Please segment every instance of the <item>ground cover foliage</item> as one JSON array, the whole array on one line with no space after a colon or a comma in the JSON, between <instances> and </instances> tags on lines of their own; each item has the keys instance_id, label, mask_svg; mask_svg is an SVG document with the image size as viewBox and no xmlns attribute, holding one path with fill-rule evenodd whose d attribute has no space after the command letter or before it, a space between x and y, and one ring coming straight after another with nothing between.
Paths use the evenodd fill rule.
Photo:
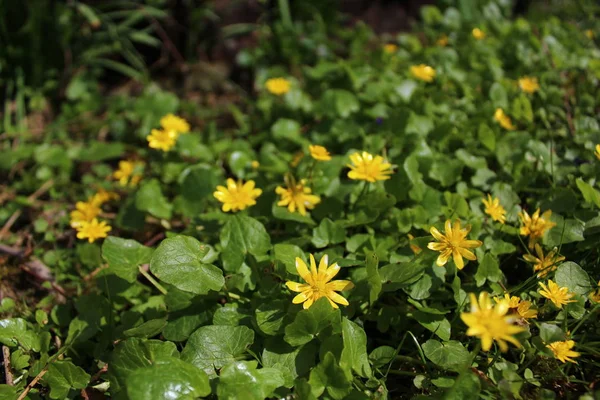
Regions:
<instances>
[{"instance_id":1,"label":"ground cover foliage","mask_svg":"<svg viewBox=\"0 0 600 400\"><path fill-rule=\"evenodd\" d=\"M508 2L497 1L468 12L462 8L425 6L414 32L379 38L363 24L328 32L319 21L293 21L285 8L276 22L260 29L256 48L239 53L238 62L254 72L254 94L228 108L227 119L150 82L136 95L116 93L101 98L97 82L84 70L71 81L60 113L41 135L12 128L3 134L0 163L3 178L0 215L2 243L0 330L6 384L0 385L0 398L233 399L295 398L299 399L472 398L596 398L600 367L599 283L600 195L596 177L600 169L600 128L597 121L600 77L599 25L549 17L539 21L511 17ZM31 276L48 278L34 285Z\"/></svg>"}]
</instances>

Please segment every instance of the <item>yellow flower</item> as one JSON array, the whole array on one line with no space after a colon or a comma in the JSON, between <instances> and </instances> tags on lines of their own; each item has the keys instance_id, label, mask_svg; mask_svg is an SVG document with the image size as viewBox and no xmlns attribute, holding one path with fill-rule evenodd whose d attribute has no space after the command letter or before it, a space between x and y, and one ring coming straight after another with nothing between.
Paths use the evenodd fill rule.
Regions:
<instances>
[{"instance_id":1,"label":"yellow flower","mask_svg":"<svg viewBox=\"0 0 600 400\"><path fill-rule=\"evenodd\" d=\"M587 38L591 40L595 38L595 32L594 34L593 30L589 29L584 32Z\"/></svg>"},{"instance_id":2,"label":"yellow flower","mask_svg":"<svg viewBox=\"0 0 600 400\"><path fill-rule=\"evenodd\" d=\"M566 259L564 256L556 256L557 250L556 247L545 256L544 257L543 251L540 245L536 243L534 248L536 253L537 253L537 257L530 254L524 255L524 259L529 262L534 264L534 271L541 271L538 273L538 277L543 277L547 275L547 273L556 270L557 268L556 264Z\"/></svg>"},{"instance_id":3,"label":"yellow flower","mask_svg":"<svg viewBox=\"0 0 600 400\"><path fill-rule=\"evenodd\" d=\"M309 152L313 159L321 161L327 161L331 160L331 156L327 149L325 147L318 145L309 145Z\"/></svg>"},{"instance_id":4,"label":"yellow flower","mask_svg":"<svg viewBox=\"0 0 600 400\"><path fill-rule=\"evenodd\" d=\"M326 297L333 308L338 308L337 304L348 305L348 301L342 296L336 292L352 289L354 287L353 283L347 280L340 280L330 281L336 276L341 268L335 263L328 267L328 256L324 255L321 259L317 270L315 257L310 253L310 262L311 266L310 271L304 261L297 257L295 260L296 268L300 276L308 284L303 284L290 281L286 282L286 286L292 291L300 293L291 300L295 304L303 303L303 308L307 309L319 298Z\"/></svg>"},{"instance_id":5,"label":"yellow flower","mask_svg":"<svg viewBox=\"0 0 600 400\"><path fill-rule=\"evenodd\" d=\"M113 178L119 181L120 186L125 186L129 184L130 186L134 186L141 180L142 176L140 173L144 165L144 162L130 161L119 161L119 169L113 173Z\"/></svg>"},{"instance_id":6,"label":"yellow flower","mask_svg":"<svg viewBox=\"0 0 600 400\"><path fill-rule=\"evenodd\" d=\"M502 224L504 224L506 220L506 211L500 203L499 198L494 198L488 193L487 200L482 198L482 201L485 206L485 213L489 215L494 221L498 221Z\"/></svg>"},{"instance_id":7,"label":"yellow flower","mask_svg":"<svg viewBox=\"0 0 600 400\"><path fill-rule=\"evenodd\" d=\"M418 246L414 244L410 243L414 238L414 236L413 235L409 233L407 236L409 240L409 243L411 251L416 255L422 252L422 249Z\"/></svg>"},{"instance_id":8,"label":"yellow flower","mask_svg":"<svg viewBox=\"0 0 600 400\"><path fill-rule=\"evenodd\" d=\"M374 156L366 151L361 153L355 153L349 156L352 164L346 165L352 170L348 172L348 178L355 180L364 180L369 182L373 182L390 179L391 173L392 175L391 164L386 161L380 155Z\"/></svg>"},{"instance_id":9,"label":"yellow flower","mask_svg":"<svg viewBox=\"0 0 600 400\"><path fill-rule=\"evenodd\" d=\"M432 250L441 252L437 259L436 264L439 266L445 266L451 255L457 268L461 270L465 267L463 257L469 260L476 260L475 254L467 249L480 247L483 243L478 240L467 240L466 238L472 227L469 225L462 229L460 221L456 220L453 225L449 219L445 223L445 235L442 235L435 226L430 228L430 232L437 242L432 242L428 243L428 248Z\"/></svg>"},{"instance_id":10,"label":"yellow flower","mask_svg":"<svg viewBox=\"0 0 600 400\"><path fill-rule=\"evenodd\" d=\"M244 183L240 180L237 182L230 178L227 178L227 187L219 185L213 195L218 200L223 204L221 209L225 212L233 211L234 212L245 209L256 204L255 199L259 197L262 193L262 189L255 188L255 183L252 179Z\"/></svg>"},{"instance_id":11,"label":"yellow flower","mask_svg":"<svg viewBox=\"0 0 600 400\"><path fill-rule=\"evenodd\" d=\"M436 44L439 46L444 47L448 45L449 41L448 36L444 34L437 39Z\"/></svg>"},{"instance_id":12,"label":"yellow flower","mask_svg":"<svg viewBox=\"0 0 600 400\"><path fill-rule=\"evenodd\" d=\"M259 161L255 160L254 159L251 163L251 167L254 169L258 169L260 166L260 165Z\"/></svg>"},{"instance_id":13,"label":"yellow flower","mask_svg":"<svg viewBox=\"0 0 600 400\"><path fill-rule=\"evenodd\" d=\"M279 186L276 188L275 192L280 195L281 199L277 204L279 206L287 207L289 211L293 213L297 210L302 216L306 215L306 209L312 210L321 201L319 196L311 194L312 190L308 187L304 185L305 181L303 180L297 183L292 178L291 182L287 182L287 188Z\"/></svg>"},{"instance_id":14,"label":"yellow flower","mask_svg":"<svg viewBox=\"0 0 600 400\"><path fill-rule=\"evenodd\" d=\"M547 287L543 282L538 282L542 289L539 290L539 294L546 298L550 300L554 303L556 307L560 308L564 305L576 301L570 299L575 295L569 292L568 288L564 287L559 287L556 283L549 279Z\"/></svg>"},{"instance_id":15,"label":"yellow flower","mask_svg":"<svg viewBox=\"0 0 600 400\"><path fill-rule=\"evenodd\" d=\"M436 71L430 66L423 64L418 65L414 65L410 67L410 71L413 76L418 79L427 82L432 82L436 75Z\"/></svg>"},{"instance_id":16,"label":"yellow flower","mask_svg":"<svg viewBox=\"0 0 600 400\"><path fill-rule=\"evenodd\" d=\"M531 308L532 304L530 301L522 300L521 300L517 308L517 312L520 317L525 320L528 319L532 319L537 318L538 312L536 309Z\"/></svg>"},{"instance_id":17,"label":"yellow flower","mask_svg":"<svg viewBox=\"0 0 600 400\"><path fill-rule=\"evenodd\" d=\"M512 122L509 116L505 114L503 110L501 108L497 108L494 114L494 119L504 128L508 130L515 130L516 128L512 123Z\"/></svg>"},{"instance_id":18,"label":"yellow flower","mask_svg":"<svg viewBox=\"0 0 600 400\"><path fill-rule=\"evenodd\" d=\"M519 79L518 82L520 89L525 92L530 94L535 92L539 89L540 85L539 87L538 79L534 77L529 77L525 76L525 77Z\"/></svg>"},{"instance_id":19,"label":"yellow flower","mask_svg":"<svg viewBox=\"0 0 600 400\"><path fill-rule=\"evenodd\" d=\"M555 357L565 364L567 362L578 363L572 359L581 355L578 352L571 350L575 345L575 342L572 340L568 340L564 341L557 341L545 346L550 349L553 353Z\"/></svg>"},{"instance_id":20,"label":"yellow flower","mask_svg":"<svg viewBox=\"0 0 600 400\"><path fill-rule=\"evenodd\" d=\"M190 130L190 126L188 122L184 119L175 115L170 113L162 117L160 121L160 124L164 131L170 132L172 131L176 133L176 135L188 133Z\"/></svg>"},{"instance_id":21,"label":"yellow flower","mask_svg":"<svg viewBox=\"0 0 600 400\"><path fill-rule=\"evenodd\" d=\"M98 205L92 202L82 202L80 201L76 203L76 209L70 213L70 223L71 227L75 228L93 220L100 214L101 210Z\"/></svg>"},{"instance_id":22,"label":"yellow flower","mask_svg":"<svg viewBox=\"0 0 600 400\"><path fill-rule=\"evenodd\" d=\"M474 28L472 31L472 35L475 39L480 40L484 39L486 36L485 32L478 28Z\"/></svg>"},{"instance_id":23,"label":"yellow flower","mask_svg":"<svg viewBox=\"0 0 600 400\"><path fill-rule=\"evenodd\" d=\"M291 84L287 79L283 78L271 78L266 81L265 86L269 92L275 95L282 95L286 93L290 90Z\"/></svg>"},{"instance_id":24,"label":"yellow flower","mask_svg":"<svg viewBox=\"0 0 600 400\"><path fill-rule=\"evenodd\" d=\"M599 280L596 290L588 295L589 299L593 302L596 303L600 303L600 282Z\"/></svg>"},{"instance_id":25,"label":"yellow flower","mask_svg":"<svg viewBox=\"0 0 600 400\"><path fill-rule=\"evenodd\" d=\"M300 162L304 157L304 152L300 151L296 153L295 153L291 162L290 161L290 166L292 166L294 168L298 166Z\"/></svg>"},{"instance_id":26,"label":"yellow flower","mask_svg":"<svg viewBox=\"0 0 600 400\"><path fill-rule=\"evenodd\" d=\"M517 308L521 300L519 297L515 296L510 296L507 292L506 294L505 292L504 297L498 297L494 298L494 299L496 303L505 302L507 305L509 309Z\"/></svg>"},{"instance_id":27,"label":"yellow flower","mask_svg":"<svg viewBox=\"0 0 600 400\"><path fill-rule=\"evenodd\" d=\"M92 196L88 201L93 204L99 207L103 205L106 202L114 199L115 200L119 199L119 195L116 193L107 191L102 188L100 188L97 193Z\"/></svg>"},{"instance_id":28,"label":"yellow flower","mask_svg":"<svg viewBox=\"0 0 600 400\"><path fill-rule=\"evenodd\" d=\"M390 43L383 45L384 52L387 54L392 54L396 52L398 48L399 47L395 44Z\"/></svg>"},{"instance_id":29,"label":"yellow flower","mask_svg":"<svg viewBox=\"0 0 600 400\"><path fill-rule=\"evenodd\" d=\"M169 151L175 145L178 134L174 131L168 131L164 130L152 129L151 134L147 136L147 140L150 148L159 149L165 152Z\"/></svg>"},{"instance_id":30,"label":"yellow flower","mask_svg":"<svg viewBox=\"0 0 600 400\"><path fill-rule=\"evenodd\" d=\"M595 147L595 153L594 153L596 157L600 160L600 144L597 144Z\"/></svg>"},{"instance_id":31,"label":"yellow flower","mask_svg":"<svg viewBox=\"0 0 600 400\"><path fill-rule=\"evenodd\" d=\"M520 228L520 234L523 236L529 236L528 248L533 249L535 243L538 239L542 238L546 231L549 230L557 224L550 221L552 211L550 210L545 211L540 217L540 209L537 209L531 217L525 210L518 214L522 224Z\"/></svg>"},{"instance_id":32,"label":"yellow flower","mask_svg":"<svg viewBox=\"0 0 600 400\"><path fill-rule=\"evenodd\" d=\"M482 292L479 296L479 302L473 293L470 294L471 308L470 313L461 313L461 318L468 327L466 334L469 336L475 336L480 338L483 351L489 351L494 340L497 342L502 352L508 351L507 341L518 347L522 347L514 335L524 330L524 328L514 325L515 318L507 314L509 310L507 303L503 301L494 306L491 301L487 292Z\"/></svg>"},{"instance_id":33,"label":"yellow flower","mask_svg":"<svg viewBox=\"0 0 600 400\"><path fill-rule=\"evenodd\" d=\"M78 230L77 237L79 239L88 239L88 242L91 243L98 239L107 237L107 233L112 229L105 221L98 222L98 221L95 217L92 221L88 222L84 222L75 228Z\"/></svg>"}]
</instances>

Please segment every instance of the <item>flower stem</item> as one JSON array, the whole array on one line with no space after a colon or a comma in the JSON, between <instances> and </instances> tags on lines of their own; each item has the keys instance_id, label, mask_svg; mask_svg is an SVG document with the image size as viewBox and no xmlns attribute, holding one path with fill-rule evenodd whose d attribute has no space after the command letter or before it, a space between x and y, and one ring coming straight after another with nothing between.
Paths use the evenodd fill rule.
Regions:
<instances>
[{"instance_id":1,"label":"flower stem","mask_svg":"<svg viewBox=\"0 0 600 400\"><path fill-rule=\"evenodd\" d=\"M595 305L585 317L581 319L571 332L571 336L573 336L575 333L588 318L592 315L600 308L600 304L596 304L598 305Z\"/></svg>"},{"instance_id":2,"label":"flower stem","mask_svg":"<svg viewBox=\"0 0 600 400\"><path fill-rule=\"evenodd\" d=\"M353 211L360 200L367 191L368 193L368 189L370 186L370 182L366 182L365 180L364 185L361 191L354 202L353 203L350 209L352 211Z\"/></svg>"},{"instance_id":3,"label":"flower stem","mask_svg":"<svg viewBox=\"0 0 600 400\"><path fill-rule=\"evenodd\" d=\"M167 290L146 271L140 266L138 268L140 272L150 283L164 295L168 294L167 293Z\"/></svg>"}]
</instances>

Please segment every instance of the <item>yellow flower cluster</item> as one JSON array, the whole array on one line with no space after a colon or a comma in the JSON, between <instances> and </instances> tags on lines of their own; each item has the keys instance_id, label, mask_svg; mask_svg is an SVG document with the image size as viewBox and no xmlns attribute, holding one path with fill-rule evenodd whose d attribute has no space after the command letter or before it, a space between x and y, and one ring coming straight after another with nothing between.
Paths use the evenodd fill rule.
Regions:
<instances>
[{"instance_id":1,"label":"yellow flower cluster","mask_svg":"<svg viewBox=\"0 0 600 400\"><path fill-rule=\"evenodd\" d=\"M322 201L319 196L312 193L312 189L307 183L306 179L296 180L290 176L286 181L286 186L277 186L275 192L281 197L276 205L287 208L292 214L297 212L303 216L307 215L307 210L311 210ZM213 196L222 203L222 210L226 212L233 211L240 211L256 204L256 200L261 194L263 190L255 188L255 183L252 179L245 183L241 181L236 182L232 179L227 179L227 186L218 186ZM350 154L351 164L347 165L350 169L347 176L351 179L372 182L389 179L392 172L391 165L380 156L374 156L367 152ZM329 161L333 157L325 147L318 145L310 145L308 149L312 158L317 161ZM253 162L253 168L257 168L259 164Z\"/></svg>"},{"instance_id":2,"label":"yellow flower cluster","mask_svg":"<svg viewBox=\"0 0 600 400\"><path fill-rule=\"evenodd\" d=\"M497 108L494 114L494 120L496 120L504 129L509 130L514 130L517 128L513 125L512 121L509 116L505 114L503 110L501 108Z\"/></svg>"},{"instance_id":3,"label":"yellow flower cluster","mask_svg":"<svg viewBox=\"0 0 600 400\"><path fill-rule=\"evenodd\" d=\"M485 38L486 37L486 33L482 30L479 28L474 28L472 31L472 36L477 40L481 40Z\"/></svg>"},{"instance_id":4,"label":"yellow flower cluster","mask_svg":"<svg viewBox=\"0 0 600 400\"><path fill-rule=\"evenodd\" d=\"M142 178L142 174L145 163L140 161L134 161L124 160L119 162L119 167L112 175L114 179L118 181L121 186L136 186Z\"/></svg>"},{"instance_id":5,"label":"yellow flower cluster","mask_svg":"<svg viewBox=\"0 0 600 400\"><path fill-rule=\"evenodd\" d=\"M518 80L518 84L521 90L527 93L531 94L537 91L540 87L537 78L524 76L526 77L521 78Z\"/></svg>"},{"instance_id":6,"label":"yellow flower cluster","mask_svg":"<svg viewBox=\"0 0 600 400\"><path fill-rule=\"evenodd\" d=\"M151 134L146 137L150 148L157 149L166 152L170 151L175 145L179 136L190 132L190 124L184 119L172 114L167 114L161 118L160 123L161 129L152 129Z\"/></svg>"},{"instance_id":7,"label":"yellow flower cluster","mask_svg":"<svg viewBox=\"0 0 600 400\"><path fill-rule=\"evenodd\" d=\"M70 225L77 230L77 239L87 239L89 243L93 243L97 239L106 237L108 232L112 229L105 221L98 221L98 217L101 212L101 208L103 204L109 201L118 199L120 197L115 193L100 189L97 193L92 196L85 202L80 201L76 203L76 209L70 213Z\"/></svg>"},{"instance_id":8,"label":"yellow flower cluster","mask_svg":"<svg viewBox=\"0 0 600 400\"><path fill-rule=\"evenodd\" d=\"M410 71L412 75L416 78L425 82L432 82L436 75L435 69L430 66L423 64L418 65L410 66Z\"/></svg>"},{"instance_id":9,"label":"yellow flower cluster","mask_svg":"<svg viewBox=\"0 0 600 400\"><path fill-rule=\"evenodd\" d=\"M392 43L388 43L383 46L384 52L387 54L391 54L395 53L398 49L398 47L397 45Z\"/></svg>"},{"instance_id":10,"label":"yellow flower cluster","mask_svg":"<svg viewBox=\"0 0 600 400\"><path fill-rule=\"evenodd\" d=\"M532 304L530 301L524 300L516 296L511 296L507 293L502 297L497 297L494 299L497 303L504 302L508 305L509 311L512 311L514 315L520 319L524 322L527 322L528 319L533 319L537 318L538 312L535 308L532 308Z\"/></svg>"},{"instance_id":11,"label":"yellow flower cluster","mask_svg":"<svg viewBox=\"0 0 600 400\"><path fill-rule=\"evenodd\" d=\"M502 352L508 351L507 341L518 347L522 347L520 343L514 336L516 334L526 330L522 327L515 325L516 317L512 314L508 314L510 304L506 301L501 301L493 305L487 292L481 292L478 300L474 293L469 294L471 304L469 313L461 313L461 320L468 326L467 335L479 337L481 341L482 351L489 351L493 342L497 342Z\"/></svg>"},{"instance_id":12,"label":"yellow flower cluster","mask_svg":"<svg viewBox=\"0 0 600 400\"><path fill-rule=\"evenodd\" d=\"M290 81L284 78L271 78L266 81L265 85L269 93L280 96L290 91L291 85Z\"/></svg>"}]
</instances>

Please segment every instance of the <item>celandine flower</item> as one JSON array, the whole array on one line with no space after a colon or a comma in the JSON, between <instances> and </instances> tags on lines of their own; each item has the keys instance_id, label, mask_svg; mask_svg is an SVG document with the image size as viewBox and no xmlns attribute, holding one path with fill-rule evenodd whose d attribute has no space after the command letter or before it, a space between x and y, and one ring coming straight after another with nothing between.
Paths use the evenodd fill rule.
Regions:
<instances>
[{"instance_id":1,"label":"celandine flower","mask_svg":"<svg viewBox=\"0 0 600 400\"><path fill-rule=\"evenodd\" d=\"M223 204L221 209L225 212L233 211L234 212L245 209L256 204L256 199L262 194L262 190L255 187L255 183L252 179L244 183L240 180L237 182L230 178L226 180L227 187L219 185L213 195L218 200Z\"/></svg>"},{"instance_id":2,"label":"celandine flower","mask_svg":"<svg viewBox=\"0 0 600 400\"><path fill-rule=\"evenodd\" d=\"M558 269L556 264L566 259L564 256L557 256L557 247L550 251L545 257L542 249L540 245L536 243L535 246L535 252L537 253L537 257L529 254L524 255L524 259L529 262L533 264L534 271L541 271L538 273L538 277L543 277L547 275L547 273Z\"/></svg>"},{"instance_id":3,"label":"celandine flower","mask_svg":"<svg viewBox=\"0 0 600 400\"><path fill-rule=\"evenodd\" d=\"M559 287L556 283L549 279L547 287L543 282L538 282L542 289L539 290L539 294L553 302L555 306L561 309L563 305L576 301L571 299L575 295L572 293L570 293L567 287Z\"/></svg>"},{"instance_id":4,"label":"celandine flower","mask_svg":"<svg viewBox=\"0 0 600 400\"><path fill-rule=\"evenodd\" d=\"M391 164L378 155L374 157L372 154L363 151L362 153L355 153L349 156L352 164L346 165L352 170L348 172L348 178L355 180L364 180L369 182L373 182L390 179L390 175L394 172L391 169Z\"/></svg>"},{"instance_id":5,"label":"celandine flower","mask_svg":"<svg viewBox=\"0 0 600 400\"><path fill-rule=\"evenodd\" d=\"M256 160L253 160L251 163L251 167L254 169L258 169L260 166L260 162Z\"/></svg>"},{"instance_id":6,"label":"celandine flower","mask_svg":"<svg viewBox=\"0 0 600 400\"><path fill-rule=\"evenodd\" d=\"M494 119L504 128L508 130L515 130L516 128L512 123L512 122L509 116L505 114L503 110L501 108L497 108L494 114Z\"/></svg>"},{"instance_id":7,"label":"celandine flower","mask_svg":"<svg viewBox=\"0 0 600 400\"><path fill-rule=\"evenodd\" d=\"M147 140L149 143L149 147L155 149L162 150L163 152L167 152L171 150L175 145L178 134L174 131L168 131L164 130L152 129L151 134L147 136Z\"/></svg>"},{"instance_id":8,"label":"celandine flower","mask_svg":"<svg viewBox=\"0 0 600 400\"><path fill-rule=\"evenodd\" d=\"M494 298L494 299L496 303L505 302L507 305L509 309L513 309L517 308L519 304L521 299L519 297L515 296L510 296L510 294L506 293L505 292L504 297L498 297Z\"/></svg>"},{"instance_id":9,"label":"celandine flower","mask_svg":"<svg viewBox=\"0 0 600 400\"><path fill-rule=\"evenodd\" d=\"M480 40L484 39L486 36L485 32L478 28L474 28L472 31L472 35L475 39Z\"/></svg>"},{"instance_id":10,"label":"celandine flower","mask_svg":"<svg viewBox=\"0 0 600 400\"><path fill-rule=\"evenodd\" d=\"M518 84L521 90L527 93L531 94L539 90L539 84L537 78L533 77L529 77L525 76L525 77L518 79Z\"/></svg>"},{"instance_id":11,"label":"celandine flower","mask_svg":"<svg viewBox=\"0 0 600 400\"><path fill-rule=\"evenodd\" d=\"M97 193L92 196L88 201L92 204L93 204L99 207L103 205L106 202L119 199L119 195L117 193L113 192L106 191L105 189L101 188L100 188Z\"/></svg>"},{"instance_id":12,"label":"celandine flower","mask_svg":"<svg viewBox=\"0 0 600 400\"><path fill-rule=\"evenodd\" d=\"M318 145L309 145L309 151L312 158L316 160L323 161L327 161L331 160L331 156L327 149L325 147Z\"/></svg>"},{"instance_id":13,"label":"celandine flower","mask_svg":"<svg viewBox=\"0 0 600 400\"><path fill-rule=\"evenodd\" d=\"M448 45L449 41L448 36L444 34L437 39L436 44L441 47L444 47Z\"/></svg>"},{"instance_id":14,"label":"celandine flower","mask_svg":"<svg viewBox=\"0 0 600 400\"><path fill-rule=\"evenodd\" d=\"M303 284L290 281L286 282L286 286L292 291L300 293L291 300L295 304L303 303L303 308L307 309L317 300L322 297L326 297L333 308L338 308L337 304L348 305L348 301L342 296L336 292L352 289L354 286L352 282L347 280L340 280L330 281L336 276L341 268L335 263L328 267L328 256L324 255L321 259L317 270L315 257L310 253L310 263L311 267L309 271L305 262L301 259L297 257L295 260L296 268L300 276L307 284Z\"/></svg>"},{"instance_id":15,"label":"celandine flower","mask_svg":"<svg viewBox=\"0 0 600 400\"><path fill-rule=\"evenodd\" d=\"M531 308L532 304L530 301L525 300L521 300L517 308L517 312L519 316L520 317L525 321L528 319L532 319L537 318L538 313L537 309Z\"/></svg>"},{"instance_id":16,"label":"celandine flower","mask_svg":"<svg viewBox=\"0 0 600 400\"><path fill-rule=\"evenodd\" d=\"M422 252L422 250L418 245L414 244L411 243L411 242L414 238L414 236L413 235L409 233L407 236L409 240L409 245L412 252L416 255Z\"/></svg>"},{"instance_id":17,"label":"celandine flower","mask_svg":"<svg viewBox=\"0 0 600 400\"><path fill-rule=\"evenodd\" d=\"M92 221L88 222L83 222L75 228L78 230L77 237L79 239L88 239L88 242L91 243L98 239L107 237L107 233L112 229L105 221L98 222L98 221L95 217Z\"/></svg>"},{"instance_id":18,"label":"celandine flower","mask_svg":"<svg viewBox=\"0 0 600 400\"><path fill-rule=\"evenodd\" d=\"M132 161L120 161L118 170L113 173L113 178L119 181L120 186L126 186L128 185L133 186L137 185L142 178L141 171L144 165L144 162Z\"/></svg>"},{"instance_id":19,"label":"celandine flower","mask_svg":"<svg viewBox=\"0 0 600 400\"><path fill-rule=\"evenodd\" d=\"M595 149L595 153L594 153L596 157L600 160L600 144L596 144Z\"/></svg>"},{"instance_id":20,"label":"celandine flower","mask_svg":"<svg viewBox=\"0 0 600 400\"><path fill-rule=\"evenodd\" d=\"M70 223L71 227L75 228L83 224L91 221L97 217L101 212L101 210L98 205L97 205L92 202L84 202L80 201L76 203L76 209L70 213Z\"/></svg>"},{"instance_id":21,"label":"celandine flower","mask_svg":"<svg viewBox=\"0 0 600 400\"><path fill-rule=\"evenodd\" d=\"M595 291L591 292L588 296L590 300L591 301L595 303L600 303L600 280Z\"/></svg>"},{"instance_id":22,"label":"celandine flower","mask_svg":"<svg viewBox=\"0 0 600 400\"><path fill-rule=\"evenodd\" d=\"M540 216L540 209L537 209L531 217L524 209L519 215L522 225L520 228L520 234L523 236L529 236L528 248L533 249L536 241L542 238L546 231L550 229L556 225L556 223L549 221L552 213L551 209L546 211Z\"/></svg>"},{"instance_id":23,"label":"celandine flower","mask_svg":"<svg viewBox=\"0 0 600 400\"><path fill-rule=\"evenodd\" d=\"M461 270L465 267L463 257L469 260L476 260L475 254L468 249L480 247L483 243L478 240L467 240L466 238L472 227L469 225L461 229L461 223L457 219L452 226L451 220L445 221L445 235L441 234L435 227L430 227L430 234L438 241L428 243L428 248L441 253L438 257L436 263L439 266L444 266L451 256L457 268Z\"/></svg>"},{"instance_id":24,"label":"celandine flower","mask_svg":"<svg viewBox=\"0 0 600 400\"><path fill-rule=\"evenodd\" d=\"M427 82L432 82L436 75L436 71L430 66L423 64L418 65L410 66L410 71L413 76L418 79Z\"/></svg>"},{"instance_id":25,"label":"celandine flower","mask_svg":"<svg viewBox=\"0 0 600 400\"><path fill-rule=\"evenodd\" d=\"M291 86L290 82L284 78L271 78L266 81L265 85L267 89L271 94L278 95L282 95L286 93L290 90Z\"/></svg>"},{"instance_id":26,"label":"celandine flower","mask_svg":"<svg viewBox=\"0 0 600 400\"><path fill-rule=\"evenodd\" d=\"M488 215L495 221L497 221L504 225L506 219L505 215L506 211L500 203L499 198L494 198L488 193L487 199L482 199L482 201L485 206L484 212Z\"/></svg>"},{"instance_id":27,"label":"celandine flower","mask_svg":"<svg viewBox=\"0 0 600 400\"><path fill-rule=\"evenodd\" d=\"M595 38L595 34L592 29L588 29L584 32L586 36L586 37L591 40Z\"/></svg>"},{"instance_id":28,"label":"celandine flower","mask_svg":"<svg viewBox=\"0 0 600 400\"><path fill-rule=\"evenodd\" d=\"M297 211L304 216L308 212L305 210L312 210L321 200L319 196L311 194L312 192L311 188L305 186L305 181L303 180L297 183L292 179L287 182L287 188L279 186L276 188L275 192L280 195L281 199L277 204L279 206L287 207L289 211L293 213Z\"/></svg>"},{"instance_id":29,"label":"celandine flower","mask_svg":"<svg viewBox=\"0 0 600 400\"><path fill-rule=\"evenodd\" d=\"M572 340L568 340L564 341L557 341L545 346L550 349L553 353L555 357L564 363L569 362L573 363L577 363L573 358L579 357L581 355L578 352L571 350L575 345L575 342Z\"/></svg>"},{"instance_id":30,"label":"celandine flower","mask_svg":"<svg viewBox=\"0 0 600 400\"><path fill-rule=\"evenodd\" d=\"M176 133L176 135L188 133L190 130L190 126L188 122L184 119L175 115L170 113L162 117L160 121L160 124L164 131L168 132L172 131Z\"/></svg>"},{"instance_id":31,"label":"celandine flower","mask_svg":"<svg viewBox=\"0 0 600 400\"><path fill-rule=\"evenodd\" d=\"M384 52L387 54L391 54L395 53L398 49L398 47L397 45L392 43L388 43L383 46Z\"/></svg>"},{"instance_id":32,"label":"celandine flower","mask_svg":"<svg viewBox=\"0 0 600 400\"><path fill-rule=\"evenodd\" d=\"M483 351L488 351L495 340L498 344L503 353L508 350L507 341L521 348L521 345L514 335L525 330L524 328L514 325L515 317L506 314L509 310L507 302L502 301L494 306L491 301L487 292L482 292L479 296L479 302L473 293L469 294L471 304L470 313L461 313L461 319L468 327L466 334L469 336L475 336L480 338Z\"/></svg>"}]
</instances>

